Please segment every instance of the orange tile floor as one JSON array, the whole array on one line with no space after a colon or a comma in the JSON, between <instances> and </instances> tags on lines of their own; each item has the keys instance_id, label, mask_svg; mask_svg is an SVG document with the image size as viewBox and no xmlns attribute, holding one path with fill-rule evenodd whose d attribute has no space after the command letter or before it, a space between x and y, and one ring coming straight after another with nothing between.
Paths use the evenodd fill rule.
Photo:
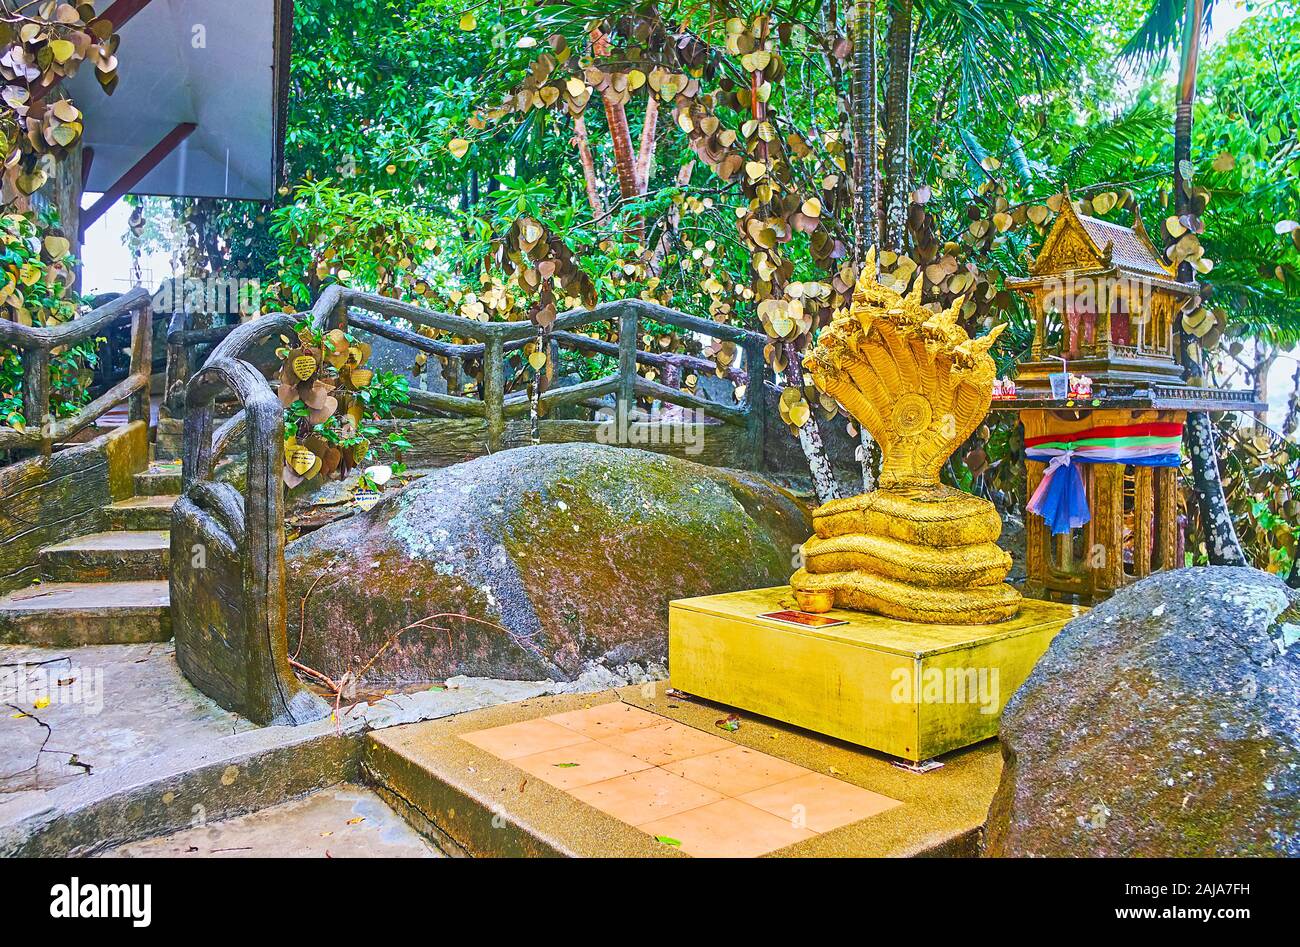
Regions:
<instances>
[{"instance_id":1,"label":"orange tile floor","mask_svg":"<svg viewBox=\"0 0 1300 947\"><path fill-rule=\"evenodd\" d=\"M463 739L586 803L695 856L747 857L761 855L901 805L898 801L617 701L588 708L465 734Z\"/></svg>"}]
</instances>

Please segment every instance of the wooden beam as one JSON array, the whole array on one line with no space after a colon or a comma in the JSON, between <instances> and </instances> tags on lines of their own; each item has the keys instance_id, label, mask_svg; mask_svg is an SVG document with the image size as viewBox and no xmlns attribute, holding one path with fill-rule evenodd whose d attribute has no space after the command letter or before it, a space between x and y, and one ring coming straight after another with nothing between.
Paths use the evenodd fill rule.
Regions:
<instances>
[{"instance_id":1,"label":"wooden beam","mask_svg":"<svg viewBox=\"0 0 1300 947\"><path fill-rule=\"evenodd\" d=\"M82 156L81 183L82 192L84 192L91 170L95 154L94 148L89 146L84 146Z\"/></svg>"},{"instance_id":2,"label":"wooden beam","mask_svg":"<svg viewBox=\"0 0 1300 947\"><path fill-rule=\"evenodd\" d=\"M95 19L106 19L112 24L115 32L119 32L121 28L146 6L152 1L150 0L116 0L101 14Z\"/></svg>"},{"instance_id":3,"label":"wooden beam","mask_svg":"<svg viewBox=\"0 0 1300 947\"><path fill-rule=\"evenodd\" d=\"M107 190L102 195L92 206L82 211L81 228L82 234L118 200L127 194L198 128L196 123L180 123Z\"/></svg>"},{"instance_id":4,"label":"wooden beam","mask_svg":"<svg viewBox=\"0 0 1300 947\"><path fill-rule=\"evenodd\" d=\"M150 0L116 0L103 13L95 17L95 20L107 20L112 24L114 33L120 32L121 28L146 6L152 1ZM30 98L31 103L41 100L62 81L64 77L60 76L48 84L42 83L32 88Z\"/></svg>"}]
</instances>

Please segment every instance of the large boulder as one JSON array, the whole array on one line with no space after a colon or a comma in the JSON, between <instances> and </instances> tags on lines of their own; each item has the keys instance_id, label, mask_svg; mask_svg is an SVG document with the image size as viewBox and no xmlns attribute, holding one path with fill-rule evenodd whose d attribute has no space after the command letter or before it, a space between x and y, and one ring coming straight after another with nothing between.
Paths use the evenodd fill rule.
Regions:
<instances>
[{"instance_id":1,"label":"large boulder","mask_svg":"<svg viewBox=\"0 0 1300 947\"><path fill-rule=\"evenodd\" d=\"M1300 615L1300 595L1273 576L1250 568L1206 567L1159 573L1127 588L1065 627L1003 713L1000 736L1005 766L986 826L985 854L1000 856L1163 856L1300 855Z\"/></svg>"},{"instance_id":2,"label":"large boulder","mask_svg":"<svg viewBox=\"0 0 1300 947\"><path fill-rule=\"evenodd\" d=\"M812 532L807 513L791 496L750 474L712 468L641 450L588 444L555 444L514 449L432 472L364 513L328 525L287 546L289 649L296 649L303 598L308 599L300 661L335 678L364 666L396 631L431 615L444 616L400 636L365 675L367 683L406 685L462 674L498 678L572 680L592 670L666 663L667 605L671 599L787 583L795 549Z\"/></svg>"}]
</instances>

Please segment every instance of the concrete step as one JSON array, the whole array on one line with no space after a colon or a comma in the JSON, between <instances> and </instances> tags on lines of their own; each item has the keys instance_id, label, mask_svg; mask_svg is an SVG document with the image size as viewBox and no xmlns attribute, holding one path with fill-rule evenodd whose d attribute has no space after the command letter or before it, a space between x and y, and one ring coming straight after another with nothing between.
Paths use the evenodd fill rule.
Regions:
<instances>
[{"instance_id":1,"label":"concrete step","mask_svg":"<svg viewBox=\"0 0 1300 947\"><path fill-rule=\"evenodd\" d=\"M183 438L179 435L165 434L159 431L153 445L153 458L161 461L170 460L179 460L183 454Z\"/></svg>"},{"instance_id":2,"label":"concrete step","mask_svg":"<svg viewBox=\"0 0 1300 947\"><path fill-rule=\"evenodd\" d=\"M181 468L179 463L169 463L165 464L153 463L147 470L139 472L134 475L135 492L137 496L179 495L181 487Z\"/></svg>"},{"instance_id":3,"label":"concrete step","mask_svg":"<svg viewBox=\"0 0 1300 947\"><path fill-rule=\"evenodd\" d=\"M737 713L735 731L719 727L720 707L691 699L659 684L650 692L639 685L602 693L543 696L369 732L362 771L380 797L445 852L484 856L674 857L747 856L824 857L973 856L1002 770L1001 750L992 740L946 755L943 766L921 777L895 765L885 756L749 714Z\"/></svg>"},{"instance_id":4,"label":"concrete step","mask_svg":"<svg viewBox=\"0 0 1300 947\"><path fill-rule=\"evenodd\" d=\"M164 641L171 638L168 583L164 581L128 581L95 583L42 583L0 597L0 643L18 643L55 647Z\"/></svg>"},{"instance_id":5,"label":"concrete step","mask_svg":"<svg viewBox=\"0 0 1300 947\"><path fill-rule=\"evenodd\" d=\"M39 557L39 564L45 579L56 582L104 582L130 580L163 580L167 578L170 553L169 531L163 530L121 530L88 534L43 548Z\"/></svg>"},{"instance_id":6,"label":"concrete step","mask_svg":"<svg viewBox=\"0 0 1300 947\"><path fill-rule=\"evenodd\" d=\"M113 530L169 530L171 519L171 511L178 497L173 495L134 497L105 506L104 510L108 518L109 527Z\"/></svg>"},{"instance_id":7,"label":"concrete step","mask_svg":"<svg viewBox=\"0 0 1300 947\"><path fill-rule=\"evenodd\" d=\"M183 418L160 417L156 426L153 457L158 461L178 460L182 456L183 446Z\"/></svg>"},{"instance_id":8,"label":"concrete step","mask_svg":"<svg viewBox=\"0 0 1300 947\"><path fill-rule=\"evenodd\" d=\"M292 800L229 819L210 822L167 835L127 844L102 853L97 857L164 858L246 857L419 858L445 857L437 848L417 833L372 791L360 785L344 783Z\"/></svg>"}]
</instances>

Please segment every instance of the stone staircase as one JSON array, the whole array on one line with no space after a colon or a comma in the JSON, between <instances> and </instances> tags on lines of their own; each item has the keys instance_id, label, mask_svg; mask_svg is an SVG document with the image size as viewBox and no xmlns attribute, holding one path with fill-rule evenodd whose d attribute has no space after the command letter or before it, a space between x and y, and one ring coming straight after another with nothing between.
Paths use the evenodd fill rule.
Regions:
<instances>
[{"instance_id":1,"label":"stone staircase","mask_svg":"<svg viewBox=\"0 0 1300 947\"><path fill-rule=\"evenodd\" d=\"M171 637L168 576L170 558L169 533L171 511L180 489L180 465L156 462L134 476L134 495L104 507L103 531L85 534L42 548L39 558L40 582L0 597L0 641L60 647L95 644L165 641Z\"/></svg>"},{"instance_id":2,"label":"stone staircase","mask_svg":"<svg viewBox=\"0 0 1300 947\"><path fill-rule=\"evenodd\" d=\"M182 456L183 444L183 419L161 416L157 418L154 448L154 456L161 460L178 459Z\"/></svg>"}]
</instances>

